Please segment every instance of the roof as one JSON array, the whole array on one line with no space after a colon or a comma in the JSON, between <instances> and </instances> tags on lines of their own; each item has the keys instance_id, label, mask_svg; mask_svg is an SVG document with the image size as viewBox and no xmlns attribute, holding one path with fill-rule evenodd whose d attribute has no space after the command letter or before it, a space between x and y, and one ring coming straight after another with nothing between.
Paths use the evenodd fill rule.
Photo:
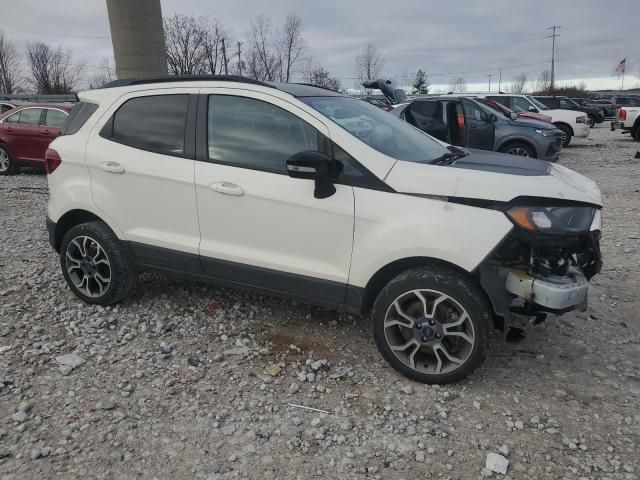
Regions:
<instances>
[{"instance_id":1,"label":"roof","mask_svg":"<svg viewBox=\"0 0 640 480\"><path fill-rule=\"evenodd\" d=\"M341 94L327 88L298 83L266 82L246 77L235 75L170 75L166 76L135 79L114 80L101 88L107 89L130 86L138 86L154 84L176 83L189 82L225 82L240 83L254 85L276 89L297 97L322 96L339 96Z\"/></svg>"},{"instance_id":2,"label":"roof","mask_svg":"<svg viewBox=\"0 0 640 480\"><path fill-rule=\"evenodd\" d=\"M67 111L69 111L73 108L74 104L56 103L21 103L19 104L14 104L15 108L12 112L27 108L55 108Z\"/></svg>"}]
</instances>

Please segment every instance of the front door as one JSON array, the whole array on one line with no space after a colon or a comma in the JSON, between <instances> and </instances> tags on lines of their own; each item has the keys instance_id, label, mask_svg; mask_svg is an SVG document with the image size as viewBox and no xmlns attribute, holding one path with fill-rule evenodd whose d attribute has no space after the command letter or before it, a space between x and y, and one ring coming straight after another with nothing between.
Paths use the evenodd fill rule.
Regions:
<instances>
[{"instance_id":1,"label":"front door","mask_svg":"<svg viewBox=\"0 0 640 480\"><path fill-rule=\"evenodd\" d=\"M345 299L353 239L354 217L354 196L352 186L336 185L337 192L329 198L315 199L313 181L290 178L286 173L286 160L293 154L308 150L318 150L328 137L327 127L303 110L283 100L264 94L233 89L203 89L199 106L197 158L195 172L199 222L201 232L200 255L205 274L234 283L261 288L275 293L285 292L305 300L329 304L342 303Z\"/></svg>"},{"instance_id":2,"label":"front door","mask_svg":"<svg viewBox=\"0 0 640 480\"><path fill-rule=\"evenodd\" d=\"M487 150L493 150L495 131L495 124L492 122L488 113L476 103L463 98L462 104L465 120L465 136L466 140L465 147Z\"/></svg>"},{"instance_id":3,"label":"front door","mask_svg":"<svg viewBox=\"0 0 640 480\"><path fill-rule=\"evenodd\" d=\"M99 215L111 220L131 247L134 255L140 263L200 273L198 250L200 235L198 224L194 182L193 128L189 129L187 120L192 98L194 112L197 95L189 95L189 89L173 88L161 91L161 96L149 92L131 94L105 114L106 123L100 122L87 145L86 156L94 202L101 211Z\"/></svg>"},{"instance_id":4,"label":"front door","mask_svg":"<svg viewBox=\"0 0 640 480\"><path fill-rule=\"evenodd\" d=\"M7 118L3 123L4 128L7 133L9 147L13 155L20 160L27 160L31 161L44 159L44 153L38 157L40 149L39 145L40 127L43 110L42 108L25 108Z\"/></svg>"}]
</instances>

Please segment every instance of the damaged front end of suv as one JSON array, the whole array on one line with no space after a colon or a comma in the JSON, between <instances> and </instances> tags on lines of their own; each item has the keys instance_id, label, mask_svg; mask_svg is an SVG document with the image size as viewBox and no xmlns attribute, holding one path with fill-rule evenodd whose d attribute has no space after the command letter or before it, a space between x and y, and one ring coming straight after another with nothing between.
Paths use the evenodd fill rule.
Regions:
<instances>
[{"instance_id":1,"label":"damaged front end of suv","mask_svg":"<svg viewBox=\"0 0 640 480\"><path fill-rule=\"evenodd\" d=\"M520 198L496 208L503 211L515 226L477 269L480 282L490 299L497 317L503 320L503 325L499 325L510 338L517 338L528 324L543 321L548 313L559 315L575 309L586 310L589 280L600 271L602 264L600 249L601 221L601 210L598 206L577 202L546 199Z\"/></svg>"}]
</instances>

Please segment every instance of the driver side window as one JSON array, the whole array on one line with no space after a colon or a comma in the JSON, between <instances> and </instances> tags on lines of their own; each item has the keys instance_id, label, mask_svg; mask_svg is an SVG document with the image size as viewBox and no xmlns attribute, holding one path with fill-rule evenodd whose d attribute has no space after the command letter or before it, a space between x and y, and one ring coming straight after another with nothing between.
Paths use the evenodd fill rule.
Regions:
<instances>
[{"instance_id":1,"label":"driver side window","mask_svg":"<svg viewBox=\"0 0 640 480\"><path fill-rule=\"evenodd\" d=\"M512 97L512 110L516 111L517 112L527 112L529 111L529 107L531 107L531 103L527 100L521 97Z\"/></svg>"},{"instance_id":2,"label":"driver side window","mask_svg":"<svg viewBox=\"0 0 640 480\"><path fill-rule=\"evenodd\" d=\"M286 160L296 153L309 150L319 151L319 131L295 115L279 107L263 101L245 97L225 95L210 95L208 109L208 155L210 160L224 164L276 173L286 173Z\"/></svg>"},{"instance_id":3,"label":"driver side window","mask_svg":"<svg viewBox=\"0 0 640 480\"><path fill-rule=\"evenodd\" d=\"M481 121L488 121L488 116L480 106L472 102L463 99L463 105L464 115L466 119Z\"/></svg>"}]
</instances>

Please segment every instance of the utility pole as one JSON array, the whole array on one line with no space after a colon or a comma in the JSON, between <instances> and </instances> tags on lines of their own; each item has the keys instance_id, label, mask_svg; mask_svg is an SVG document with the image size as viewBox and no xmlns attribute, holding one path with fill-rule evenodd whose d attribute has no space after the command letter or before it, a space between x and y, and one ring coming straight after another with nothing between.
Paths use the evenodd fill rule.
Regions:
<instances>
[{"instance_id":1,"label":"utility pole","mask_svg":"<svg viewBox=\"0 0 640 480\"><path fill-rule=\"evenodd\" d=\"M222 41L222 47L223 63L224 67L225 75L228 75L228 61L226 53L225 39L223 36Z\"/></svg>"},{"instance_id":2,"label":"utility pole","mask_svg":"<svg viewBox=\"0 0 640 480\"><path fill-rule=\"evenodd\" d=\"M238 73L241 77L242 74L242 70L241 53L241 48L242 42L238 41L237 43L237 47L238 65Z\"/></svg>"},{"instance_id":3,"label":"utility pole","mask_svg":"<svg viewBox=\"0 0 640 480\"><path fill-rule=\"evenodd\" d=\"M491 79L493 75L492 74L488 74L486 75L488 78L488 88L489 94L491 91Z\"/></svg>"},{"instance_id":4,"label":"utility pole","mask_svg":"<svg viewBox=\"0 0 640 480\"><path fill-rule=\"evenodd\" d=\"M501 93L501 76L502 70L500 67L499 72L499 84L498 93Z\"/></svg>"},{"instance_id":5,"label":"utility pole","mask_svg":"<svg viewBox=\"0 0 640 480\"><path fill-rule=\"evenodd\" d=\"M555 31L561 28L561 26L555 26L555 25L546 29L552 30L552 35L550 36L552 39L552 51L551 70L550 89L553 94L554 91L555 69L555 41L557 36L561 35Z\"/></svg>"}]
</instances>

